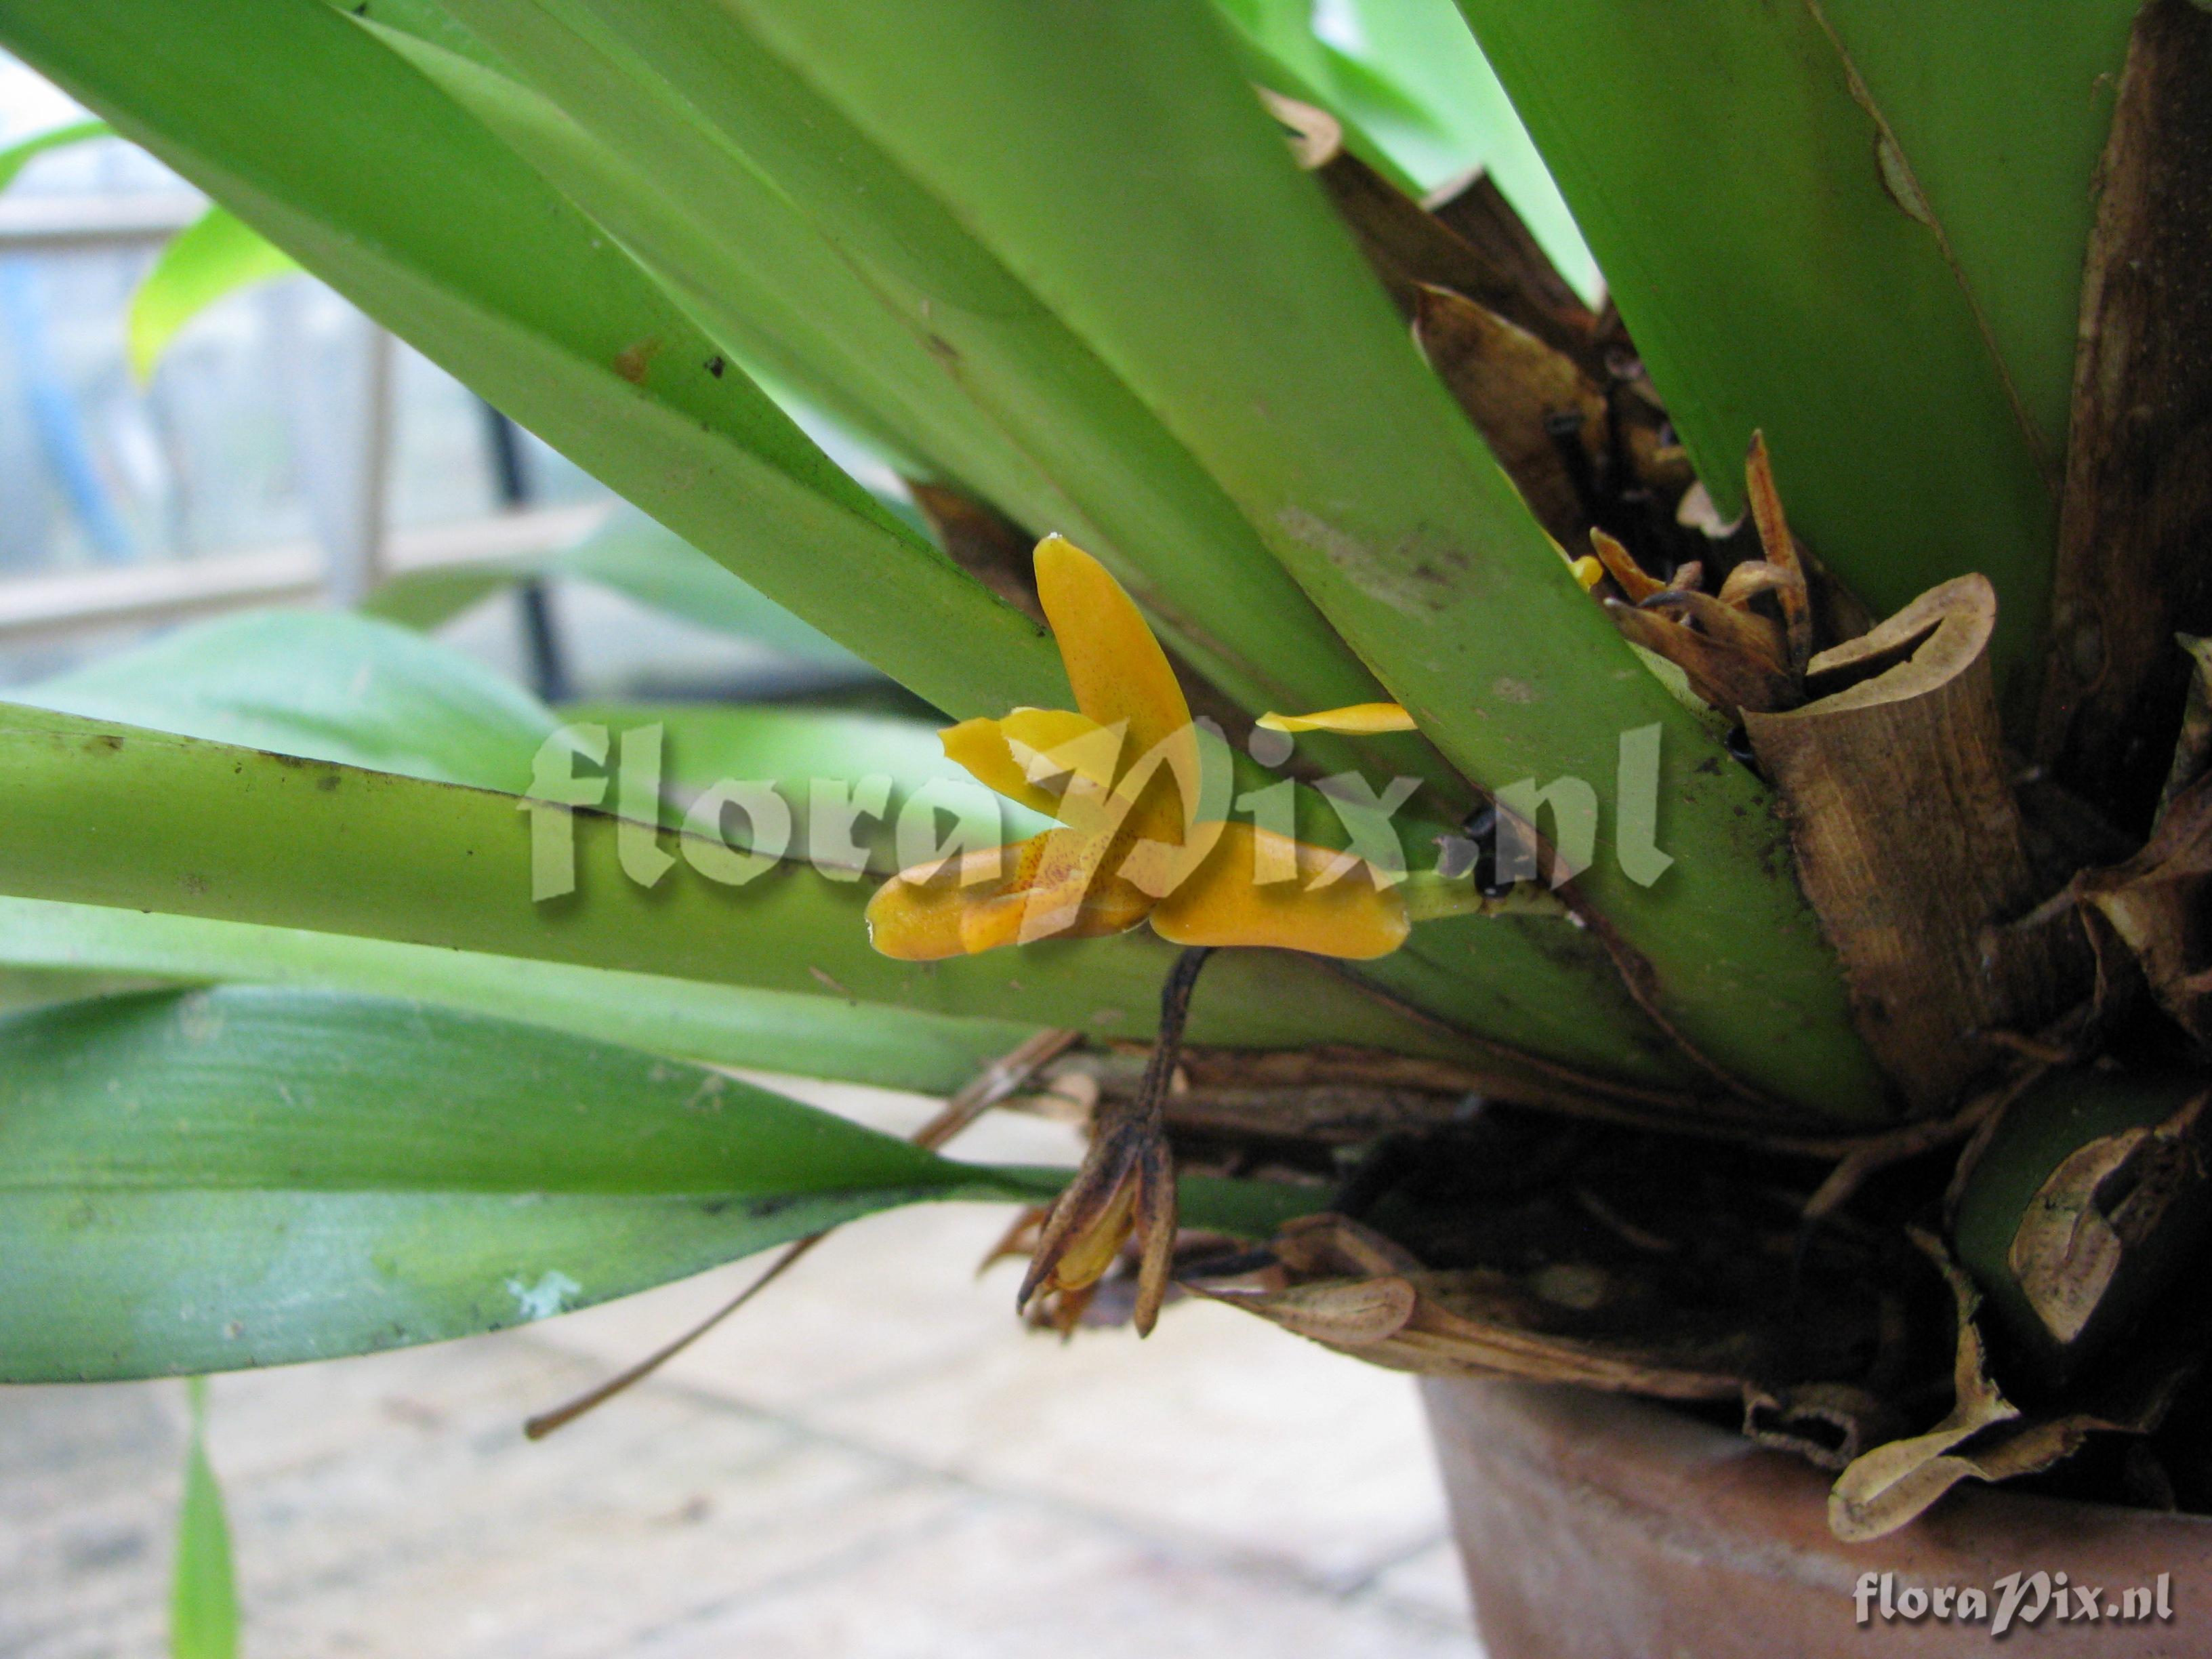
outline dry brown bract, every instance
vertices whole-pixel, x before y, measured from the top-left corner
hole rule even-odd
[[[2078,791],[2101,803],[2119,802],[2123,818],[2139,827],[2156,792],[2164,758],[2147,739],[2168,727],[2186,672],[2170,648],[2175,630],[2210,631],[2212,628],[2212,14],[2186,0],[2154,0],[2137,17],[2098,180],[2099,212],[2087,251],[2047,662],[2036,753]]]
[[[1637,1337],[1604,1334],[1605,1310],[1618,1291],[1612,1274],[1595,1267],[1555,1262],[1524,1279],[1493,1269],[1428,1272],[1399,1245],[1340,1215],[1316,1215],[1290,1224],[1273,1243],[1288,1279],[1279,1289],[1206,1292],[1297,1334],[1377,1364],[1421,1374],[1500,1376],[1565,1382],[1682,1401],[1740,1398],[1755,1357],[1748,1340],[1730,1335],[1717,1340],[1644,1333]]]
[[[1956,1300],[1958,1331],[1951,1413],[1927,1432],[1877,1446],[1846,1467],[1831,1492],[1830,1528],[1846,1542],[1868,1541],[1897,1530],[1921,1515],[1952,1488],[1968,1480],[1993,1483],[2046,1470],[2067,1458],[2095,1432],[2145,1435],[2159,1427],[2197,1363],[2191,1345],[2152,1344],[2140,1358],[2070,1411],[2028,1417],[2004,1396],[1990,1376],[1986,1347],[1976,1319],[1980,1299],[1970,1279],[1932,1236],[1915,1233],[1915,1240],[1941,1269]]]
[[[1764,556],[1742,562],[1729,572],[1717,593],[1703,591],[1704,568],[1698,562],[1682,566],[1664,583],[1641,569],[1626,547],[1603,532],[1592,532],[1592,545],[1623,598],[1603,597],[1606,608],[1626,638],[1681,668],[1693,692],[1730,717],[1793,708],[1805,697],[1802,678],[1814,641],[1812,604],[1802,551],[1792,536],[1777,490],[1763,435],[1754,434],[1746,465],[1747,484]]]
[[[2082,874],[2073,886],[2101,955],[2116,945],[2125,951],[2166,1012],[2201,1043],[2212,1044],[2212,775],[2205,776],[2175,797],[2163,812],[2149,841],[2135,857],[2117,866]]]

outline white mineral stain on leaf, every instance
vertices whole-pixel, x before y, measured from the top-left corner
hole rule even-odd
[[[529,1321],[544,1319],[562,1312],[570,1298],[581,1292],[580,1285],[559,1271],[549,1271],[541,1275],[535,1285],[526,1286],[518,1277],[505,1280],[505,1287],[514,1297],[521,1317]]]

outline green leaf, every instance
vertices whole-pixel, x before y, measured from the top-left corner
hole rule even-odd
[[[33,159],[49,151],[82,142],[114,136],[113,131],[105,121],[86,120],[67,124],[33,135],[0,149],[0,191],[4,191]]]
[[[964,1166],[714,1073],[635,1051],[403,1003],[234,988],[76,1004],[0,1021],[0,1231],[9,1267],[0,1284],[0,1375],[10,1381],[89,1380],[223,1370],[360,1352],[511,1326],[641,1289],[889,1206],[932,1198],[1035,1199],[1057,1190],[1059,1173]],[[1190,1186],[1185,1208],[1194,1224],[1260,1232],[1313,1203],[1316,1191],[1219,1182]]]
[[[240,1611],[232,1561],[230,1533],[222,1498],[205,1446],[207,1387],[204,1377],[193,1376],[188,1383],[191,1425],[179,1517],[170,1599],[169,1652],[172,1659],[235,1659],[239,1644]]]
[[[30,702],[106,721],[136,721],[284,754],[517,794],[530,789],[535,751],[562,720],[603,725],[614,757],[626,733],[659,727],[661,818],[672,827],[699,793],[724,778],[771,782],[790,808],[794,857],[811,848],[816,817],[848,799],[881,802],[851,830],[864,864],[880,875],[900,866],[897,825],[910,802],[934,805],[940,833],[966,824],[977,846],[1037,833],[1042,818],[994,797],[946,760],[929,725],[813,709],[616,703],[549,710],[453,650],[347,614],[275,611],[200,626],[34,688]],[[683,982],[702,973],[650,932],[661,897],[610,874],[638,908],[622,976],[550,964],[520,968],[514,957],[561,950],[526,924],[518,933],[430,933],[470,956],[261,927],[214,927],[204,922],[76,910],[61,941],[25,921],[0,956],[18,964],[186,978],[241,978],[408,994],[729,1063],[931,1087],[946,1066],[972,1066],[1018,1041],[995,1012],[1031,1018],[1010,988],[1030,983],[1027,969],[1006,963],[1004,981],[971,963],[906,974],[907,988],[953,977],[943,1016],[827,1002],[822,991],[875,978],[856,892],[797,869],[763,880],[811,889],[811,902],[769,908],[744,937],[760,955],[740,975],[758,992]],[[1628,1079],[1682,1086],[1681,1065],[1661,1054],[1593,939],[1547,920],[1427,926],[1419,948],[1367,967],[1367,978],[1412,1003],[1543,1055]],[[1084,955],[1070,957],[1062,1021],[1152,1009],[1153,988],[1127,982],[1145,957],[1094,945],[1122,965],[1084,994]],[[1329,1003],[1344,1000],[1360,1040],[1390,1044],[1354,1012],[1359,999],[1316,963],[1297,969]],[[524,868],[495,875],[468,842],[446,850],[472,878],[530,883]],[[259,922],[313,922],[264,894],[233,915]],[[377,933],[416,922],[398,914],[346,926]],[[173,889],[158,878],[137,905],[173,907]],[[809,949],[823,978],[799,971],[795,947]],[[350,856],[339,813],[331,858]],[[523,823],[507,816],[503,831],[519,854]],[[851,1027],[884,1022],[858,1041]]]
[[[1464,163],[1439,160],[1432,151],[1445,137],[1438,113],[1424,108],[1388,75],[1378,74],[1317,35],[1315,8],[1304,0],[1213,0],[1217,9],[1232,27],[1231,40],[1257,86],[1328,110],[1340,124],[1346,148],[1402,191],[1415,197]]]
[[[1065,700],[1065,676],[1042,632],[958,569],[836,467],[742,374],[717,363],[722,356],[633,260],[448,97],[343,15],[295,0],[140,0],[98,15],[69,0],[3,0],[0,41],[213,195],[332,286],[681,535],[948,713],[968,714]]]
[[[1582,879],[1586,895],[1651,969],[1666,1014],[1694,1043],[1741,1079],[1832,1117],[1881,1115],[1879,1080],[1850,1024],[1839,972],[1793,879],[1771,798],[1647,672],[1577,586],[1462,415],[1419,359],[1372,275],[1253,98],[1216,21],[1199,7],[1012,6],[980,0],[888,8],[858,0],[729,0],[716,15],[734,17],[954,214],[1133,388],[1217,479],[1349,642],[1465,775],[1491,787],[1569,774],[1612,805],[1621,734],[1656,722],[1663,732],[1662,842],[1677,862],[1652,888],[1637,886],[1604,858]],[[593,0],[627,15],[642,0]]]
[[[663,787],[674,806],[685,809],[705,790],[727,779],[769,782],[790,805],[793,848],[811,848],[819,822],[825,836],[846,798],[872,799],[871,791],[886,785],[880,810],[851,830],[870,873],[886,877],[902,867],[896,826],[916,798],[937,807],[941,834],[959,824],[978,846],[997,844],[1043,832],[1052,821],[997,796],[945,757],[937,727],[909,720],[796,708],[614,702],[570,705],[562,712],[570,720],[602,723],[615,733],[660,728],[665,772]],[[818,782],[837,786],[825,802],[830,818],[822,818],[815,797]]]
[[[483,45],[444,15],[383,2],[369,15],[386,40],[442,82],[646,265],[707,332],[735,358],[897,456],[921,459],[917,471],[958,478],[1034,523],[1068,524],[1070,507],[1054,485],[988,421],[946,373],[927,342],[889,312],[864,277],[791,202],[748,165],[641,87],[624,88],[611,65],[599,65],[599,120],[617,119],[623,148],[599,143],[561,110],[525,88]]]
[[[518,794],[529,789],[534,755],[561,723],[552,711],[472,659],[397,626],[343,612],[287,610],[251,612],[184,627],[152,642],[15,691],[18,702],[122,725],[142,726],[228,744]]]
[[[827,33],[818,92],[704,6],[605,3],[692,110],[846,241],[912,324],[974,329],[962,362],[1008,362],[1005,424],[1030,441],[1058,441],[1091,404],[1139,411],[1067,459],[1101,500],[1153,501],[1158,478],[1111,471],[1123,454],[1181,455],[1239,509],[1468,773],[1493,783],[1571,770],[1607,793],[1620,726],[1670,721],[1668,843],[1678,866],[1649,895],[1600,869],[1588,884],[1630,945],[1645,957],[1674,1021],[1736,1071],[1831,1116],[1871,1111],[1872,1076],[1847,1026],[1834,969],[1787,876],[1768,802],[1639,668],[1576,589],[1457,410],[1422,368],[1311,182],[1296,176],[1209,19],[1171,13],[1140,40],[1049,10],[790,15],[754,26]],[[882,526],[753,393],[707,371],[706,345],[620,252],[478,125],[345,18],[272,0],[134,0],[133,16],[167,45],[158,71],[57,0],[0,0],[0,34],[85,95],[125,112],[247,216],[391,321],[692,538],[954,713],[1063,699],[1046,642],[975,598],[981,591]],[[22,854],[32,896],[159,891],[162,908],[204,873],[155,848],[143,873],[67,867],[106,853],[54,844]],[[240,882],[237,919],[374,932],[360,896],[317,891],[303,869]],[[410,890],[402,922],[495,954],[550,954],[540,923],[454,895],[437,916]],[[1541,943],[1504,932],[1447,969],[1503,1010],[1488,1034],[1516,1042],[1529,997],[1517,969]],[[706,947],[645,926],[684,908],[659,892],[596,938],[605,965],[682,972]],[[1033,977],[1056,983],[1070,1012],[1097,994],[1024,959],[935,978],[986,1012],[1036,1018]],[[1595,1030],[1586,945],[1540,985],[1544,1024],[1574,1027],[1644,1069],[1644,1034]],[[1345,1021],[1357,1006],[1397,1044],[1409,1022],[1317,968]],[[1121,965],[1131,990],[1158,973],[1139,940],[1083,955]],[[1210,541],[1152,548],[1174,572],[1219,572]],[[1103,1002],[1133,1022],[1148,1019],[1150,988]],[[1073,101],[1069,120],[1021,90],[1047,84]],[[1293,652],[1252,653],[1268,672],[1304,673]],[[271,836],[302,854],[330,823]],[[1311,1040],[1291,999],[1272,1026]],[[738,526],[774,533],[767,549],[732,545]],[[49,797],[49,835],[82,839]],[[919,95],[940,106],[920,123],[900,102]]]
[[[643,514],[625,509],[572,546],[544,553],[404,571],[380,586],[359,609],[413,629],[433,628],[490,595],[524,579],[560,576],[589,581],[694,624],[744,638],[801,661],[825,667],[861,665],[853,653]]]
[[[1491,176],[1565,278],[1589,299],[1602,289],[1595,262],[1547,167],[1500,82],[1449,0],[1351,0],[1364,42],[1364,58],[1408,89],[1426,110],[1434,112],[1449,140],[1452,165],[1436,180],[1478,164]]]
[[[811,994],[715,984],[385,940],[106,907],[0,898],[0,954],[13,1009],[170,982],[227,981],[411,999],[704,1062],[943,1095],[952,1093],[1036,1030],[1014,1022],[852,1002],[817,984]]]
[[[1809,9],[1823,22],[1856,96],[1895,146],[1935,222],[1929,227],[2011,386],[2036,447],[2054,476],[2064,447],[2075,362],[2082,266],[2094,208],[2093,177],[2110,126],[2114,88],[2139,0],[2050,0],[2012,16],[1960,0],[1819,0]]]
[[[823,666],[862,667],[856,655],[641,514],[620,512],[592,534],[547,562],[550,572],[592,582],[693,623],[746,639],[798,659]]]
[[[1832,0],[1778,6],[1735,0],[1686,8],[1657,0],[1598,0],[1570,7],[1461,0],[1603,265],[1614,298],[1709,489],[1729,513],[1741,501],[1741,457],[1753,428],[1765,428],[1794,527],[1882,614],[1948,577],[1978,569],[2000,592],[1999,665],[2020,665],[2032,651],[2047,604],[2055,515],[2051,486],[2063,445],[2093,172],[2135,0],[2071,0],[2016,9],[1955,0]]]
[[[1094,941],[1060,941],[933,965],[892,962],[869,946],[863,913],[871,886],[787,863],[739,887],[709,879],[684,854],[697,842],[634,823],[626,833],[635,857],[649,838],[675,860],[649,888],[624,872],[620,822],[595,811],[574,813],[576,890],[533,902],[532,825],[515,797],[204,742],[16,706],[0,705],[0,775],[9,779],[9,810],[0,817],[0,893],[380,939],[806,994],[830,989],[858,1001],[1139,1037],[1150,1032],[1172,948],[1146,932]],[[1213,968],[1193,1024],[1194,1041],[1262,1048],[1339,1042],[1413,1054],[1465,1054],[1462,1042],[1314,958],[1240,951]]]
[[[996,797],[944,757],[935,726],[910,720],[785,708],[623,704],[579,705],[555,713],[471,658],[392,624],[343,612],[270,610],[198,624],[18,692],[23,704],[378,771],[520,795],[529,793],[539,749],[570,724],[604,725],[617,754],[627,733],[659,728],[659,757],[672,828],[699,793],[725,780],[770,782],[792,807],[793,846],[807,850],[817,786],[854,786],[865,798],[872,776],[889,780],[880,811],[854,835],[877,874],[896,870],[896,826],[908,801],[923,791],[981,843],[1040,832],[1048,821]],[[668,553],[675,575],[657,591],[678,594],[688,580],[729,613],[769,607],[741,586],[734,603],[719,587],[735,580],[656,528],[636,542],[639,564]],[[596,555],[613,565],[621,547]]]
[[[298,263],[218,204],[169,241],[132,294],[126,327],[126,355],[132,373],[142,383],[150,377],[161,356],[180,330],[201,312],[243,289],[299,270]]]
[[[144,972],[105,972],[40,965],[0,968],[0,1014],[8,1014],[87,997],[167,988],[169,981],[163,975]],[[22,901],[0,901],[10,904]]]
[[[736,256],[696,246],[710,234],[758,258],[758,221],[780,244],[787,229],[758,208],[756,168],[803,211],[933,362],[939,390],[963,404],[963,427],[978,416],[1054,487],[1043,495],[1031,485],[999,503],[1036,530],[1061,529],[1111,566],[1199,670],[1246,708],[1330,706],[1376,696],[1375,682],[1273,560],[1226,497],[1107,362],[1075,337],[1005,264],[848,120],[732,27],[727,14],[706,0],[632,4],[601,0],[529,9],[457,0],[449,7],[598,143],[567,145],[558,179],[616,232],[668,266],[690,270],[686,292],[727,287],[719,274]],[[439,76],[520,145],[550,125],[493,77],[448,58]],[[1407,766],[1450,784],[1449,772],[1417,744],[1398,743]],[[989,491],[1011,473],[1003,465],[975,481]],[[826,301],[843,317],[842,285],[830,286]]]

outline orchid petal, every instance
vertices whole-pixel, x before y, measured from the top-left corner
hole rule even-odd
[[[1085,776],[1102,792],[1109,787],[1118,744],[1095,721],[1075,711],[1018,708],[1002,719],[975,718],[939,732],[945,755],[993,791],[1048,816],[1058,816],[1068,775]]]
[[[1413,731],[1417,729],[1413,717],[1400,704],[1373,702],[1296,716],[1271,713],[1261,715],[1255,724],[1268,730],[1291,733],[1315,731],[1359,735]]]
[[[1034,555],[1039,600],[1053,631],[1080,711],[1101,726],[1124,726],[1123,769],[1135,767],[1157,750],[1166,762],[1146,785],[1125,823],[1135,836],[1179,843],[1185,825],[1177,780],[1198,777],[1199,752],[1188,705],[1170,663],[1133,599],[1102,564],[1064,538],[1054,535],[1040,541]]]
[[[866,910],[871,943],[881,954],[903,961],[930,961],[975,953],[1042,937],[1087,938],[1121,933],[1142,921],[1154,902],[1127,882],[1098,870],[1103,848],[1099,837],[1056,829],[1009,847],[983,849],[955,860],[910,869],[891,878],[872,896]]]
[[[1411,927],[1403,897],[1394,890],[1377,886],[1372,869],[1362,864],[1353,872],[1314,891],[1309,884],[1339,866],[1346,854],[1292,840],[1243,822],[1224,823],[1212,854],[1151,913],[1153,928],[1168,940],[1183,945],[1270,946],[1346,959],[1368,959],[1389,954],[1404,942]]]

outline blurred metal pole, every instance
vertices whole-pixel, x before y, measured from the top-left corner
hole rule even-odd
[[[543,580],[529,577],[516,586],[527,678],[538,699],[550,704],[566,701],[572,692],[550,589]],[[507,512],[526,509],[534,495],[520,429],[514,422],[488,402],[478,399],[486,423],[486,435],[496,495]]]
[[[389,332],[367,319],[361,417],[349,513],[331,540],[325,589],[333,604],[351,606],[368,596],[384,577],[393,422],[395,343]]]

